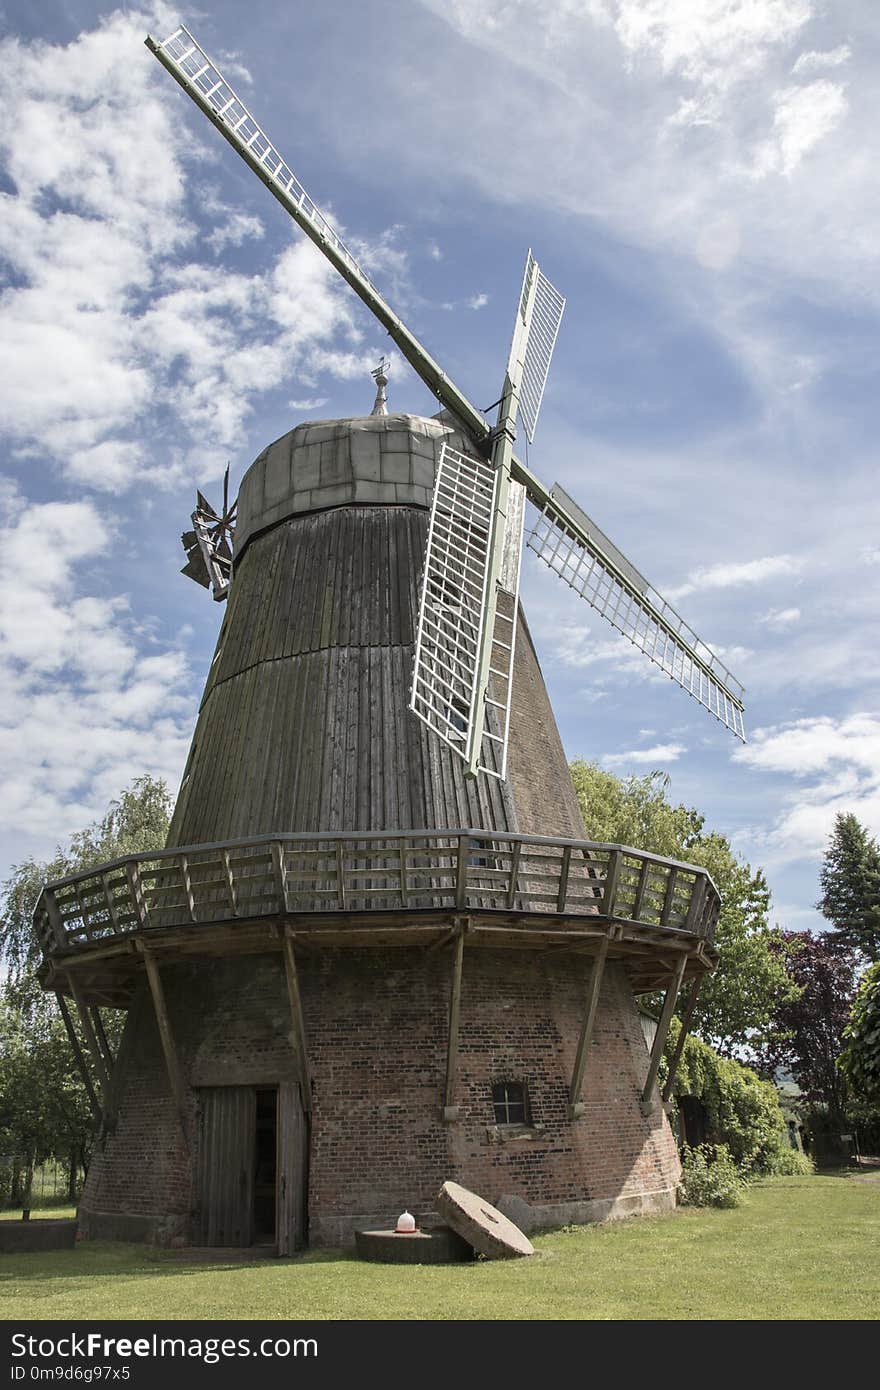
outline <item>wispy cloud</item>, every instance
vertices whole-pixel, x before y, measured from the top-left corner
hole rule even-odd
[[[797,557],[784,554],[773,556],[767,556],[750,561],[722,563],[692,572],[684,584],[668,591],[668,596],[673,602],[697,591],[759,585],[781,576],[793,576],[800,572],[803,562]]]
[[[656,745],[646,749],[628,750],[620,753],[604,754],[599,761],[610,766],[642,766],[661,767],[665,764],[675,761],[688,750],[683,744],[670,743]]]
[[[801,617],[801,610],[795,606],[789,608],[769,610],[758,617],[758,621],[767,626],[778,629],[789,627],[799,621]]]
[[[880,833],[880,717],[870,712],[840,717],[807,718],[755,731],[749,744],[733,753],[734,760],[764,774],[794,778],[794,786],[781,789],[781,808],[768,826],[752,826],[738,834],[739,843],[762,846],[763,861],[774,867],[802,860],[817,860],[824,848],[838,812],[856,814],[874,834]]]

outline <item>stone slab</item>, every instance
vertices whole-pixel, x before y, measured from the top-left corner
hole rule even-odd
[[[417,1230],[411,1233],[399,1233],[393,1230],[360,1230],[355,1232],[355,1246],[358,1257],[366,1261],[400,1264],[434,1264],[463,1262],[473,1258],[473,1247],[450,1227],[441,1225],[427,1230]]]
[[[481,1254],[491,1259],[513,1258],[529,1256],[535,1253],[531,1243],[521,1230],[500,1211],[475,1193],[452,1181],[446,1181],[438,1194],[437,1205],[443,1219]]]

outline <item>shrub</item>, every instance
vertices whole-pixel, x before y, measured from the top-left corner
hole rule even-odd
[[[713,1206],[721,1208],[734,1208],[742,1203],[745,1181],[727,1146],[723,1144],[704,1144],[691,1148],[685,1144],[682,1151],[682,1173],[677,1195],[681,1204],[699,1207]]]
[[[744,1176],[756,1176],[785,1171],[786,1155],[791,1151],[784,1117],[775,1085],[763,1080],[751,1069],[732,1059],[722,1057],[698,1037],[688,1036],[675,1078],[674,1096],[694,1095],[702,1102],[707,1114],[708,1138],[728,1150],[734,1162]],[[666,1049],[673,1050],[679,1032],[680,1022],[674,1018]]]
[[[775,1152],[768,1154],[764,1171],[768,1174],[774,1176],[806,1176],[815,1172],[815,1164],[809,1155],[798,1149],[794,1149],[789,1145],[783,1144]]]

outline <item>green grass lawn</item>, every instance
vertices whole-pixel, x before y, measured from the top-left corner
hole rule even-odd
[[[880,1310],[880,1179],[841,1175],[766,1180],[749,1188],[747,1205],[731,1211],[682,1209],[666,1216],[562,1231],[535,1237],[536,1257],[527,1260],[438,1267],[399,1267],[364,1264],[334,1252],[313,1252],[291,1260],[229,1258],[160,1251],[141,1246],[83,1243],[73,1251],[0,1256],[0,1316],[6,1319],[130,1318],[511,1319],[875,1319]]]
[[[67,1203],[55,1205],[47,1205],[31,1208],[31,1220],[46,1219],[66,1219],[73,1218],[76,1214],[76,1207]],[[21,1208],[0,1211],[0,1220],[21,1220]]]

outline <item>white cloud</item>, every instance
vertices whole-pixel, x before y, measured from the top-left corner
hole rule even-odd
[[[802,53],[798,58],[791,70],[793,75],[800,75],[809,74],[829,68],[835,68],[848,63],[853,54],[848,44],[842,44],[834,49],[826,51],[810,51]]]
[[[630,750],[620,753],[602,755],[600,762],[611,766],[630,765],[659,767],[666,763],[673,762],[688,750],[684,745],[672,743],[668,744],[659,744],[647,749]]]
[[[461,170],[505,202],[525,197],[597,220],[634,244],[670,251],[719,271],[741,271],[748,280],[721,288],[748,295],[754,320],[755,298],[773,297],[782,279],[797,278],[825,293],[830,286],[862,303],[876,253],[874,233],[880,200],[868,159],[873,140],[875,16],[857,0],[846,0],[826,13],[817,0],[565,0],[549,5],[539,0],[421,0],[471,47],[489,51],[474,62],[473,100],[465,83],[427,119],[465,121],[473,135],[461,153]],[[847,85],[813,74],[840,71],[847,60]],[[508,134],[513,126],[519,135],[513,148]],[[529,119],[539,105],[542,120]]]
[[[735,751],[733,759],[766,774],[794,778],[794,786],[782,785],[782,807],[769,827],[752,826],[738,833],[737,842],[744,846],[760,845],[762,861],[774,868],[801,860],[814,860],[823,852],[837,813],[853,813],[875,834],[880,833],[880,717],[870,712],[841,717],[811,717],[755,731],[751,743]]]
[[[849,108],[843,86],[821,78],[807,86],[793,86],[778,92],[774,99],[773,136],[759,146],[755,162],[755,173],[762,178],[777,171],[788,177],[792,175],[804,157],[840,123]]]
[[[758,621],[773,628],[784,628],[796,623],[800,620],[801,612],[797,606],[783,609],[770,610],[759,616]]]
[[[0,151],[15,192],[0,194],[0,257],[12,273],[0,303],[0,429],[28,459],[51,459],[76,483],[116,493],[140,481],[170,482],[178,477],[182,460],[228,454],[241,443],[248,418],[263,394],[290,378],[311,386],[321,374],[348,377],[366,366],[364,355],[350,351],[361,339],[350,296],[336,273],[309,242],[286,246],[257,276],[227,269],[220,260],[223,250],[264,234],[260,217],[226,203],[204,183],[204,166],[223,151],[192,142],[156,64],[142,44],[144,31],[174,27],[165,8],[157,15],[119,12],[66,46],[0,42]],[[365,263],[397,279],[405,277],[407,260],[394,227],[361,252]],[[149,418],[154,436],[162,415],[176,447],[158,460],[145,455],[143,422]],[[199,178],[191,195],[186,177],[195,161]]]
[[[143,640],[124,595],[99,596],[82,591],[81,578],[88,564],[104,561],[113,542],[113,530],[91,502],[55,502],[17,508],[0,533],[0,754],[4,769],[4,793],[0,807],[0,828],[30,837],[45,849],[98,813],[132,777],[145,772],[165,776],[175,787],[186,752],[194,710],[184,651]]]
[[[751,742],[734,753],[734,760],[767,770],[785,772],[800,776],[824,770],[840,762],[880,778],[880,717],[865,713],[852,715],[842,719],[827,717],[808,718],[768,729],[759,729],[753,733]]]
[[[470,297],[466,302],[469,309],[478,310],[486,306],[489,302],[489,297],[486,293],[480,292]]]
[[[684,584],[668,591],[668,598],[674,602],[689,594],[708,589],[725,589],[735,587],[757,585],[784,575],[795,575],[799,573],[803,562],[797,557],[783,554],[774,556],[767,556],[750,561],[723,563],[691,572]]]

